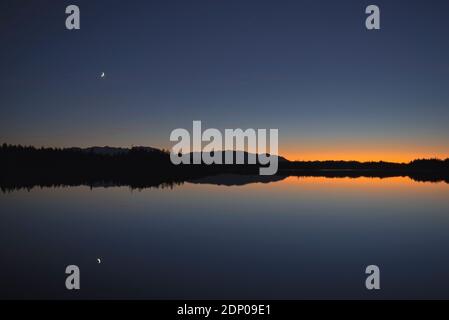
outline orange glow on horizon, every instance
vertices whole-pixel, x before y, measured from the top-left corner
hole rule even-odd
[[[316,154],[311,154],[307,155],[303,154],[280,154],[288,160],[293,161],[328,161],[326,160],[335,161],[347,161],[370,162],[378,162],[380,161],[398,163],[408,163],[414,160],[419,159],[429,159],[436,158],[444,160],[449,157],[448,155],[443,155],[439,156],[434,154],[430,155],[417,154],[416,156],[384,155],[357,155],[355,154],[351,155],[347,154],[343,155],[330,155],[328,156]]]
[[[316,161],[335,160],[368,162],[373,161],[375,162],[380,161],[400,163],[407,163],[416,159],[429,159],[433,158],[444,159],[449,158],[449,153],[424,151],[423,152],[401,151],[388,151],[384,152],[366,151],[354,151],[344,152],[331,150],[322,152],[318,151],[307,151],[301,152],[286,150],[280,150],[279,154],[287,159],[291,161]]]
[[[311,137],[300,139],[285,140],[280,143],[279,150],[279,154],[292,161],[313,161],[336,160],[368,162],[371,161],[381,161],[401,163],[407,163],[416,159],[429,159],[433,158],[444,159],[449,158],[449,146],[445,140],[439,139],[430,140],[422,137],[417,137],[413,139],[403,139],[395,137],[388,138],[384,137],[347,137],[343,138],[338,136],[337,137],[315,138]]]

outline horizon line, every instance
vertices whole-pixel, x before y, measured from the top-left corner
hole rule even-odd
[[[414,161],[423,160],[435,160],[444,161],[449,160],[449,156],[443,157],[434,156],[426,157],[414,157],[413,159],[405,161],[374,160],[339,159],[337,158],[334,159],[324,158],[321,160],[317,159],[313,160],[301,160],[299,159],[291,160],[291,157],[285,156],[280,153],[276,154],[276,156],[283,158],[290,162],[347,162],[370,163],[383,163],[406,164],[410,163]],[[49,146],[40,146],[4,143],[0,143],[0,147],[4,147],[5,145],[9,147],[16,147],[40,149],[55,149],[59,150],[76,149],[104,148],[119,149],[126,149],[130,150],[134,148],[150,148],[161,151],[166,152],[170,152],[169,149],[157,147],[140,145],[122,146],[117,146],[103,145],[105,146],[95,145],[87,147],[67,146],[63,147]],[[246,150],[218,150],[214,152],[245,152],[254,154],[258,155],[259,153],[254,152],[250,152]],[[184,154],[200,152],[205,152],[203,151],[192,151]]]

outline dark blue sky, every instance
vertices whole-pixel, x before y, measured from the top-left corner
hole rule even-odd
[[[291,158],[305,159],[342,158],[402,160],[419,156],[449,156],[449,1],[307,1],[191,0],[175,1],[111,0],[67,1],[1,0],[0,5],[0,136],[2,142],[52,146],[129,145],[149,145],[168,148],[170,131],[178,127],[191,128],[193,120],[202,120],[205,126],[220,128],[279,128],[281,152]],[[76,3],[81,8],[81,31],[65,30],[65,6]],[[381,31],[365,30],[365,6],[376,3],[381,9]],[[104,71],[107,77],[102,80],[99,76]]]

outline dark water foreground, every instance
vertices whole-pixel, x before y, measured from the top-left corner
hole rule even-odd
[[[167,188],[151,188],[136,190],[125,187],[98,186],[93,188],[86,186],[23,189],[0,194],[0,249],[2,253],[0,298],[53,298],[72,299],[85,298],[200,299],[225,298],[231,299],[392,298],[449,298],[449,183],[417,182],[407,177],[373,178],[280,177],[265,181],[247,176],[219,175],[197,179]],[[81,291],[71,292],[65,289],[65,267],[70,264],[79,265],[81,272]],[[381,272],[381,290],[374,292],[365,290],[365,267],[371,264],[379,265]]]

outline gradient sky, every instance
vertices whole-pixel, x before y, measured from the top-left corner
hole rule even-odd
[[[419,157],[449,157],[449,1],[360,1],[206,0],[126,0],[52,0],[0,0],[0,142],[41,146],[85,146],[100,145],[119,146],[146,145],[169,148],[173,145],[169,140],[170,132],[179,127],[191,130],[193,120],[201,120],[206,128],[279,128],[280,153],[290,159],[314,160],[335,159],[406,161]],[[76,3],[81,8],[81,31],[65,30],[65,6]],[[376,3],[381,9],[381,31],[367,31],[365,27],[365,7]],[[104,70],[106,79],[99,79]]]

